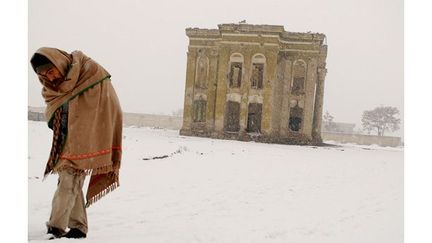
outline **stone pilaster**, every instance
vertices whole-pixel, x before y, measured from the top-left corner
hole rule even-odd
[[[327,70],[326,68],[319,67],[317,73],[316,93],[315,96],[315,104],[313,122],[313,139],[315,143],[319,143],[322,142],[321,133],[322,117],[323,109],[324,87],[324,82]]]
[[[283,78],[283,99],[282,104],[281,117],[280,128],[281,136],[286,137],[288,134],[289,130],[288,126],[289,122],[290,98],[290,90],[292,75],[292,68],[293,62],[292,58],[284,58],[283,65],[281,68],[283,68],[282,75],[283,75],[282,80]]]
[[[250,87],[250,83],[251,63],[251,53],[249,52],[244,48],[241,52],[244,54],[243,70],[242,77],[242,83],[240,89],[240,112],[239,116],[240,127],[239,136],[243,136],[246,132],[248,115],[248,91]]]
[[[225,113],[226,97],[228,85],[228,72],[229,66],[228,68],[229,58],[229,50],[226,48],[221,48],[219,52],[219,57],[217,85],[216,91],[215,108],[215,133],[223,133],[224,129],[224,119]]]
[[[263,82],[263,104],[261,128],[262,134],[268,136],[272,134],[272,121],[273,115],[272,117],[273,107],[273,97],[276,80],[276,76],[277,62],[279,47],[274,48],[270,47],[265,51],[266,61],[266,65],[265,76]]]
[[[302,133],[310,139],[312,139],[313,128],[314,106],[315,106],[314,101],[315,85],[317,78],[317,58],[307,58],[307,71],[304,90],[305,94],[303,98],[304,102],[303,115],[303,120]]]
[[[207,111],[206,122],[207,130],[209,131],[213,131],[215,126],[215,115],[216,99],[217,83],[218,61],[218,50],[212,49],[211,51],[210,49],[209,62],[209,72],[208,79],[207,102]]]
[[[189,50],[187,53],[187,67],[186,78],[185,91],[184,102],[183,121],[183,125],[180,134],[185,135],[190,135],[191,129],[191,125],[193,121],[193,101],[194,97],[193,96],[194,86],[195,74],[197,54],[194,50]]]

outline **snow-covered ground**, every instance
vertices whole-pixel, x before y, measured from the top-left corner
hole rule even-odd
[[[124,128],[124,152],[119,188],[106,196],[88,209],[89,230],[88,237],[80,242],[105,243],[143,243],[211,242],[242,243],[288,242],[299,243],[403,243],[403,149],[371,146],[344,145],[332,147],[293,146],[222,140],[179,136],[177,131],[146,128]],[[29,178],[28,182],[29,196],[29,242],[45,242],[45,223],[49,217],[51,200],[56,188],[57,176],[50,175],[43,183],[41,178],[51,145],[51,132],[44,122],[29,122]],[[165,155],[169,157],[161,159],[145,159]],[[67,239],[57,239],[52,242],[71,242]]]

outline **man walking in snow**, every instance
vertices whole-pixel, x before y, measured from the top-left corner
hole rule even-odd
[[[48,122],[48,126],[53,130],[53,138],[51,150],[44,174],[44,179],[48,174],[55,173],[59,176],[57,189],[52,200],[52,208],[50,217],[47,223],[48,233],[54,238],[85,238],[88,230],[86,208],[114,189],[119,186],[119,174],[121,158],[122,130],[122,113],[119,101],[110,80],[110,74],[100,65],[80,51],[75,51],[70,54],[59,49],[43,47],[37,50],[30,62],[42,85],[42,94],[46,104],[45,116]],[[84,181],[86,175],[91,175],[85,202],[84,195],[82,189]]]

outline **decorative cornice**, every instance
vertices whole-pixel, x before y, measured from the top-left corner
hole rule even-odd
[[[293,32],[285,31],[283,26],[279,25],[263,25],[241,24],[219,24],[217,29],[211,29],[189,28],[186,29],[186,34],[188,37],[199,38],[221,38],[224,36],[234,36],[238,35],[249,36],[275,37],[279,38],[281,42],[285,42],[299,44],[306,44],[312,42],[318,42],[322,43],[326,37],[323,33],[303,32]]]
[[[272,46],[278,46],[281,51],[288,51],[312,53],[317,53],[325,57],[327,53],[327,46],[324,44],[326,36],[320,33],[304,32],[305,33],[285,31],[283,26],[277,25],[256,25],[241,23],[239,24],[219,24],[217,29],[211,29],[189,28],[186,29],[186,34],[191,42],[189,46],[212,46],[220,44],[230,44]]]

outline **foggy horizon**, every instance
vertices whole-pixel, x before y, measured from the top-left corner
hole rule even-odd
[[[400,111],[401,129],[396,134],[403,135],[404,104],[403,57],[403,1],[380,0],[376,1],[335,0],[323,1],[306,0],[301,2],[289,1],[241,1],[233,2],[226,0],[216,1],[196,1],[176,2],[160,1],[149,4],[138,0],[114,1],[86,1],[60,2],[52,0],[28,1],[29,17],[29,58],[39,47],[46,46],[54,47],[67,51],[80,50],[106,68],[112,74],[112,81],[120,100],[124,112],[158,114],[170,114],[176,110],[183,109],[188,41],[184,30],[191,27],[217,29],[217,24],[236,23],[244,19],[249,24],[282,25],[287,32],[318,32],[326,35],[328,50],[323,114],[327,111],[334,116],[334,122],[356,123],[356,129],[361,128],[361,116],[364,110],[371,110],[380,105],[397,107]],[[28,106],[45,107],[41,95],[41,86],[29,64],[28,81]]]

